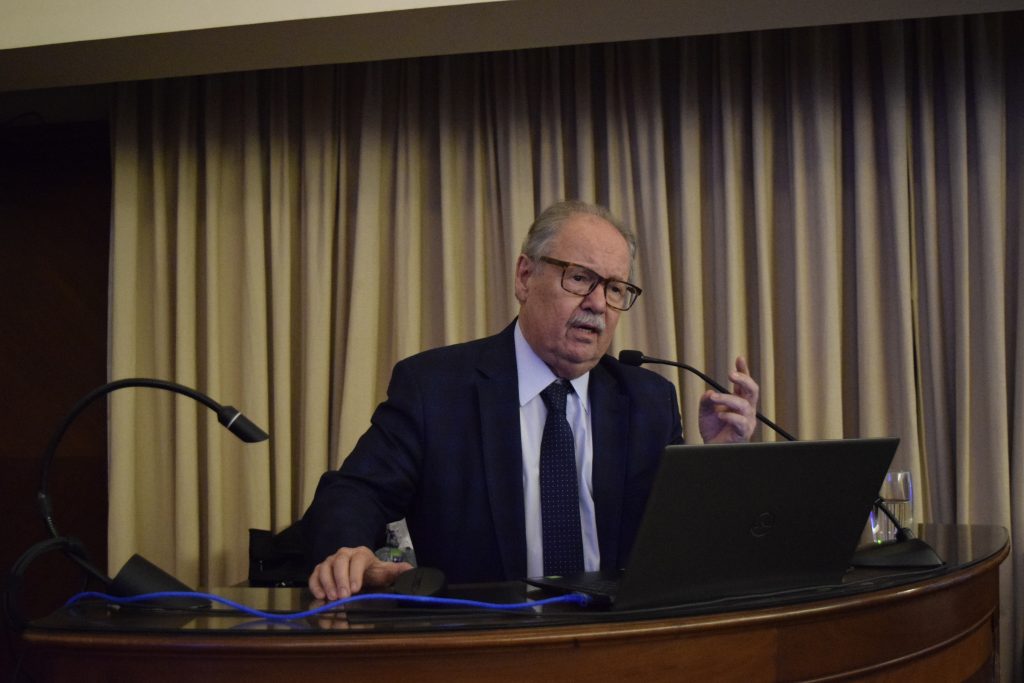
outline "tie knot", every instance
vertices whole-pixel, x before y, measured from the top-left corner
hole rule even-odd
[[[569,382],[559,379],[550,384],[541,392],[541,396],[549,412],[565,414],[567,397],[572,390],[572,386]]]

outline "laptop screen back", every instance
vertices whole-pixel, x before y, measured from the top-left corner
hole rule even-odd
[[[665,451],[635,544],[614,604],[616,610],[676,604],[819,585],[838,584],[848,568],[884,476],[899,442],[896,438],[690,446],[669,446]]]

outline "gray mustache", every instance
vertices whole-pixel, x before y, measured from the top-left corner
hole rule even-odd
[[[568,322],[568,326],[573,327],[592,327],[600,332],[604,332],[606,324],[603,316],[585,311],[578,311],[572,316]]]

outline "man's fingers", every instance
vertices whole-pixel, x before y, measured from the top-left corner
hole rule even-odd
[[[309,584],[314,596],[333,600],[349,597],[353,592],[350,583],[350,563],[357,549],[347,548],[341,548],[318,565],[311,576]],[[322,596],[316,592],[317,582],[322,592]]]
[[[312,594],[319,600],[323,600],[327,595],[326,589],[322,582],[320,574],[322,563],[321,565],[317,565],[311,573],[308,582],[308,586]]]
[[[738,430],[742,429],[746,424],[746,418],[738,413],[731,411],[723,410],[718,413],[718,419]]]
[[[721,413],[730,412],[748,416],[754,414],[754,409],[750,402],[745,398],[734,394],[726,394],[718,392],[708,392],[706,405],[710,405],[715,411]]]
[[[379,560],[368,547],[341,548],[315,567],[308,580],[308,585],[314,597],[331,601],[346,598],[357,593],[365,587],[382,587],[391,585],[400,573],[413,567],[408,563],[389,563]]]
[[[756,408],[759,397],[759,386],[749,373],[749,368],[745,358],[739,355],[736,360],[736,369],[730,375],[730,379],[733,383],[733,390],[735,394],[740,396],[749,402]]]
[[[759,396],[759,386],[749,373],[749,366],[744,356],[736,356],[735,368],[729,375],[732,385],[732,393],[708,391],[700,398],[699,417],[702,437],[707,442],[743,441],[749,439],[756,426],[757,403]]]
[[[364,578],[365,585],[379,588],[391,586],[400,574],[413,568],[411,564],[407,562],[386,562],[377,560],[372,566],[367,569]]]
[[[349,572],[348,578],[351,594],[357,593],[362,589],[365,575],[369,567],[380,562],[369,548],[359,547],[353,554],[348,566]]]
[[[308,584],[313,595],[319,599],[327,599],[331,600],[336,599],[338,591],[337,585],[334,576],[332,562],[335,556],[331,556],[316,566],[311,574]]]

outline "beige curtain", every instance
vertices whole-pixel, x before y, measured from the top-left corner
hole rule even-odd
[[[240,408],[272,433],[270,444],[242,445],[188,400],[141,389],[112,396],[110,566],[138,551],[188,582],[222,586],[245,578],[248,527],[281,529],[303,513],[321,472],[340,463],[366,426],[396,360],[423,349],[495,333],[516,314],[511,284],[519,244],[535,213],[554,200],[571,196],[607,204],[637,230],[641,241],[637,278],[645,294],[620,325],[616,346],[687,361],[723,378],[736,354],[746,354],[762,386],[762,410],[802,438],[898,435],[903,440],[895,463],[916,476],[918,520],[1003,525],[1024,548],[1024,287],[1021,283],[1024,216],[1024,13],[1016,13],[335,66],[127,84],[119,87],[114,132],[115,183],[111,287],[111,377],[156,376],[191,385]],[[1015,549],[1003,573],[1003,675],[1020,666],[1024,557]],[[688,376],[680,384],[686,433],[697,434],[693,403],[704,387]]]

